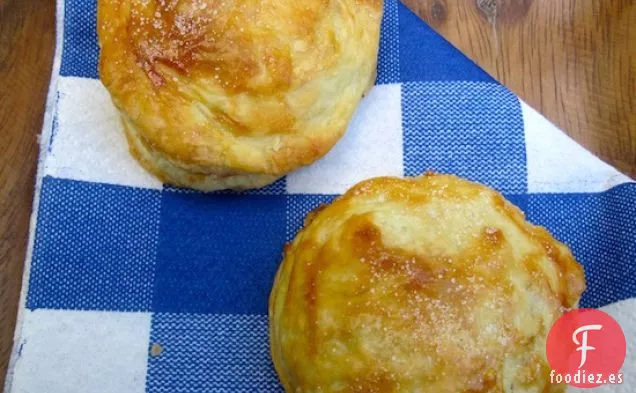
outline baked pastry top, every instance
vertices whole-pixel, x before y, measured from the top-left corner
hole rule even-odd
[[[545,353],[545,344],[549,330],[558,317],[576,306],[585,287],[584,272],[565,245],[557,241],[544,229],[526,222],[522,212],[490,188],[452,176],[428,174],[417,178],[377,178],[360,183],[329,205],[309,214],[305,226],[286,250],[270,296],[269,308],[271,352],[275,367],[287,393],[332,392],[414,392],[425,393],[462,392],[562,392],[565,386],[550,384],[550,370]]]
[[[99,65],[100,76],[122,116],[131,152],[150,171],[166,182],[205,190],[258,187],[272,182],[291,170],[310,163],[324,155],[342,136],[362,95],[374,84],[383,4],[381,0],[98,0],[98,34],[101,51]]]

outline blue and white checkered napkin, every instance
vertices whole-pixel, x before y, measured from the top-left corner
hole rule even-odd
[[[345,137],[324,159],[264,189],[241,194],[228,192],[209,194],[167,188],[143,171],[129,155],[117,113],[97,74],[96,4],[94,0],[58,0],[58,45],[44,126],[29,246],[14,350],[7,386],[10,393],[237,392],[282,392],[268,353],[267,300],[284,243],[293,237],[307,212],[361,180],[378,175],[417,175],[428,169],[460,175],[495,187],[526,212],[528,220],[546,227],[569,246],[586,270],[589,287],[580,304],[585,307],[602,307],[620,321],[628,338],[628,359],[624,367],[627,389],[636,383],[636,194],[636,184],[587,152],[447,43],[396,0],[386,0],[377,85],[362,102]]]

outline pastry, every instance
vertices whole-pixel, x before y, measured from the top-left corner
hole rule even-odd
[[[208,191],[227,188],[244,189],[264,186],[297,168],[311,163],[326,154],[343,134],[363,94],[374,84],[383,4],[381,0],[116,0],[98,0],[98,34],[100,47],[99,74],[121,115],[131,154],[149,171],[167,183]]]
[[[545,229],[526,222],[522,212],[493,189],[452,176],[429,174],[416,178],[378,178],[361,182],[331,204],[308,215],[304,227],[287,247],[272,290],[269,303],[270,343],[273,362],[287,393],[374,392],[435,393],[454,392],[563,392],[566,386],[550,384],[550,370],[545,353],[545,343],[550,327],[565,311],[575,308],[585,287],[584,272],[565,245],[554,239]]]

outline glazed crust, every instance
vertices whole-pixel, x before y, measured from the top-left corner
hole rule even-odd
[[[207,190],[226,188],[249,188],[269,183],[298,167],[309,164],[324,155],[342,136],[364,92],[374,84],[382,9],[382,0],[223,0],[98,0],[98,34],[101,51],[99,66],[100,78],[110,93],[123,118],[132,153],[146,168],[166,182]]]
[[[459,392],[563,392],[564,386],[550,384],[550,369],[545,356],[545,344],[549,328],[562,313],[576,307],[585,286],[584,272],[565,245],[557,241],[544,229],[526,222],[521,211],[492,189],[451,176],[431,174],[415,178],[377,178],[360,183],[330,205],[308,216],[305,227],[287,247],[271,293],[269,305],[270,341],[273,362],[287,393],[407,392],[430,393]]]

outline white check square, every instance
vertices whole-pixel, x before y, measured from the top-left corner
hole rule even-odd
[[[401,85],[397,84],[376,85],[360,104],[350,124],[346,133],[336,146],[323,158],[316,163],[287,175],[287,192],[294,194],[341,194],[353,185],[364,179],[379,176],[403,176],[403,166],[401,99]]]
[[[74,77],[59,77],[57,114],[54,126],[52,142],[45,164],[45,174],[61,178],[157,189],[163,188],[161,182],[145,171],[130,155],[119,115],[106,90],[99,80]]]
[[[631,180],[598,158],[574,141],[526,103],[521,101],[525,133],[528,179],[528,193],[551,193],[600,192]]]
[[[151,319],[151,313],[132,313],[85,311],[51,310],[39,309],[34,311],[25,310],[20,342],[15,343],[18,348],[13,375],[12,393],[86,393],[90,392],[111,393],[144,393]]]

